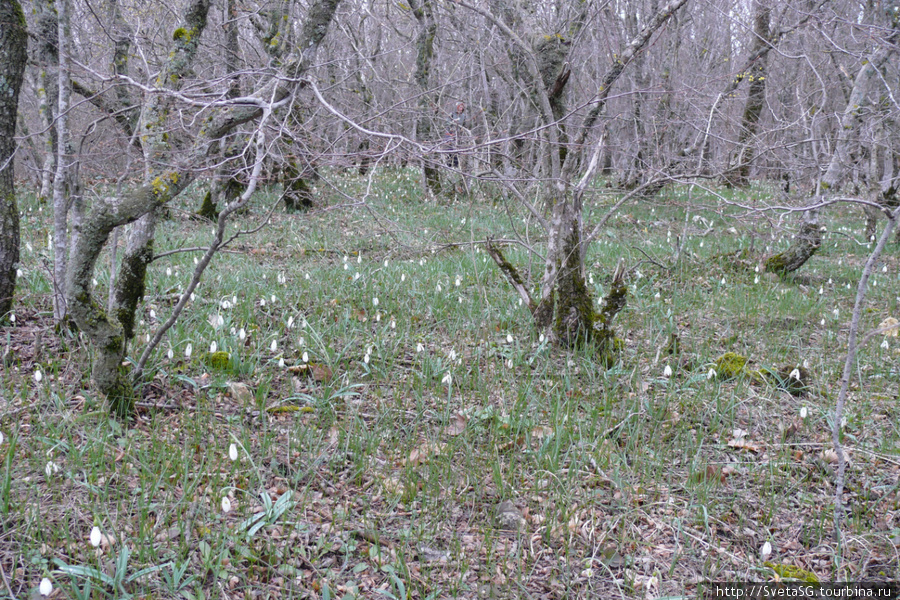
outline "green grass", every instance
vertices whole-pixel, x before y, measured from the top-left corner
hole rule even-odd
[[[110,420],[88,382],[90,347],[71,332],[55,333],[50,318],[47,236],[51,215],[23,197],[23,254],[15,324],[1,330],[18,357],[1,379],[0,507],[3,511],[0,566],[17,596],[26,597],[46,575],[70,597],[297,598],[444,597],[640,597],[653,577],[661,597],[693,593],[696,581],[773,577],[758,555],[765,540],[775,548],[771,561],[813,571],[823,580],[897,578],[899,436],[896,341],[875,339],[861,351],[843,432],[854,462],[848,471],[848,540],[838,572],[831,529],[833,472],[825,457],[855,288],[869,246],[860,243],[861,212],[840,208],[828,213],[830,233],[820,253],[795,278],[783,281],[754,271],[753,265],[788,242],[787,235],[697,189],[673,188],[652,202],[627,205],[607,224],[586,258],[589,285],[599,299],[620,257],[631,269],[629,303],[615,324],[625,344],[619,363],[606,370],[592,347],[570,351],[549,347],[478,242],[490,235],[543,246],[537,225],[486,188],[440,203],[422,201],[416,172],[394,168],[368,180],[329,174],[318,190],[333,205],[365,196],[367,205],[288,216],[277,211],[268,227],[217,256],[188,308],[151,358],[138,421],[130,428]],[[133,357],[140,355],[144,336],[166,319],[193,269],[194,253],[181,253],[153,262]],[[746,376],[727,381],[706,378],[709,367],[728,350],[749,357],[751,369],[808,363],[813,392],[800,399]],[[898,312],[898,257],[893,245],[879,266],[864,316],[865,331]],[[205,245],[211,228],[187,217],[200,192],[195,190],[175,207],[156,238],[158,251]],[[278,190],[263,190],[235,227],[259,224]],[[525,520],[519,532],[500,530],[495,513],[505,499],[513,502]],[[542,265],[521,246],[509,245],[506,256],[538,279]],[[587,209],[586,223],[597,221],[616,198],[596,193]],[[203,360],[212,342],[231,358],[212,369]],[[95,524],[113,541],[96,550],[87,541]],[[661,352],[673,331],[682,340],[680,357]],[[96,274],[98,298],[106,298],[107,261]],[[331,376],[307,377],[303,355]],[[233,381],[249,386],[248,399],[230,392]],[[34,356],[37,330],[43,331],[40,355]],[[232,442],[240,449],[237,462],[227,456]],[[673,257],[677,238],[685,241],[680,258]]]

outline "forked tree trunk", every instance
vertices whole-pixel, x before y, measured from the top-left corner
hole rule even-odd
[[[0,0],[0,87],[0,321],[5,320],[12,308],[19,256],[19,216],[15,193],[13,159],[16,147],[15,139],[18,99],[26,63],[26,50],[27,38],[25,17],[17,0]]]

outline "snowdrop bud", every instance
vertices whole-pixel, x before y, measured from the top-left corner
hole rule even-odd
[[[40,369],[35,370],[35,371],[33,376],[36,383],[40,383],[42,380],[42,373]]]
[[[294,323],[294,319],[293,316],[290,316],[287,322],[287,328],[293,328]]]
[[[172,274],[172,272],[171,268],[167,268],[166,271],[166,276],[171,276]]]
[[[839,310],[840,309],[836,308],[832,311],[833,313],[834,318],[838,318],[839,316]]]
[[[762,560],[767,560],[772,553],[772,547],[770,542],[766,541],[763,545],[760,551],[760,556]]]
[[[545,341],[545,337],[543,333],[541,333],[538,339],[540,343],[543,343]]]
[[[40,583],[39,588],[39,593],[43,596],[48,596],[52,593],[53,587],[51,581],[47,578],[43,578]]]
[[[186,358],[190,358],[192,353],[192,343],[188,343],[185,349],[184,353]]]
[[[169,348],[167,352],[167,357],[170,361],[171,360],[174,358],[174,352],[172,348]]]
[[[406,275],[405,274],[401,274],[401,282],[404,282],[406,278]]]
[[[218,342],[215,341],[211,342],[209,352],[211,353],[215,353],[217,350],[217,343]]]
[[[230,512],[232,507],[229,498],[226,496],[222,498],[221,503],[221,508],[223,513],[227,513]]]
[[[2,432],[0,432],[0,444],[2,444],[4,440],[4,436]]]
[[[369,364],[370,360],[370,356],[367,352],[364,356],[363,360],[365,364]]]
[[[273,352],[273,353],[277,351],[278,345],[277,340],[273,340],[271,343],[270,348],[271,352]]]
[[[244,341],[246,338],[246,332],[244,328],[241,328],[238,333],[238,338],[239,336],[240,341]]]
[[[373,306],[378,306],[379,304],[379,300],[377,297],[373,297],[372,302]]]
[[[263,298],[261,299],[260,300],[260,307],[265,307],[266,305],[266,300],[267,299]]]
[[[801,419],[806,419],[808,415],[808,411],[807,407],[803,406],[805,407],[801,407],[800,411],[800,415]]]
[[[94,526],[90,533],[90,544],[95,548],[100,546],[102,536],[99,527]]]
[[[236,446],[237,445],[233,443],[231,444],[230,444],[228,453],[229,459],[233,462],[237,460],[238,456],[238,451]]]
[[[278,364],[279,368],[285,368],[286,363],[285,362],[283,357],[280,357],[279,360]]]
[[[514,340],[512,335],[511,334],[507,334],[506,339],[507,343],[513,343]]]
[[[305,351],[304,351],[301,358],[302,358],[302,362],[307,363],[308,363],[309,359],[308,353]]]
[[[673,372],[671,367],[672,366],[666,365],[663,375],[667,378],[672,376]]]
[[[437,284],[436,287],[436,292],[439,293],[442,291],[442,287],[441,284]]]

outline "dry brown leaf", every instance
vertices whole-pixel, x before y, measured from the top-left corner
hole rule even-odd
[[[449,436],[458,436],[464,432],[467,424],[468,418],[464,415],[458,412],[453,418],[450,424],[445,429],[445,433]]]
[[[539,440],[550,437],[554,434],[554,430],[548,426],[538,426],[533,429],[531,433],[533,439]]]
[[[427,462],[431,457],[441,453],[447,445],[443,443],[425,442],[416,448],[410,453],[409,457],[402,462],[403,465],[412,466],[416,466]]]
[[[753,442],[742,437],[733,439],[728,442],[728,446],[740,450],[746,450],[755,453],[761,453],[765,446],[759,442]]]
[[[891,328],[890,330],[885,332],[884,336],[897,337],[900,333],[900,323],[897,319],[892,317],[888,317],[881,322],[878,326],[878,329],[886,329]]]

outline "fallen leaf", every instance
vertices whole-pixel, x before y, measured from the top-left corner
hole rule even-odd
[[[900,323],[897,319],[892,317],[888,317],[881,322],[878,326],[878,329],[884,329],[891,328],[890,331],[885,332],[884,336],[897,337],[900,333]]]
[[[232,397],[239,402],[246,404],[251,403],[253,396],[252,392],[247,384],[239,382],[228,382],[228,388],[229,392]]]
[[[460,413],[457,413],[450,424],[445,429],[445,433],[449,436],[458,436],[464,432],[467,424],[468,418],[464,415]]]
[[[412,466],[416,466],[425,463],[433,456],[441,453],[447,445],[443,443],[426,442],[411,451],[409,457],[402,462],[403,465]]]

